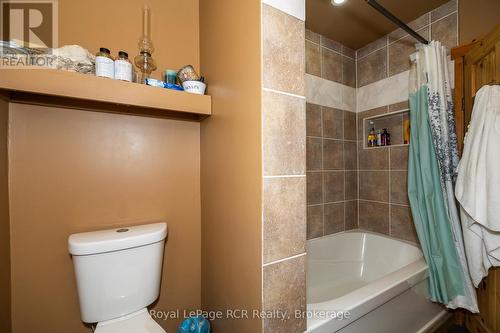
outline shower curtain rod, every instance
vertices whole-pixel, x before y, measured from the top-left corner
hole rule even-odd
[[[390,12],[384,7],[381,5],[375,0],[366,0],[367,3],[383,15],[392,21],[397,25],[407,32],[416,39],[420,42],[424,44],[429,44],[429,41],[427,40],[419,34],[412,29],[406,24]]]

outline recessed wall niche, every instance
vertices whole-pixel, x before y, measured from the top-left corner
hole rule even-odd
[[[365,118],[363,122],[363,131],[361,139],[363,142],[363,149],[371,149],[384,148],[396,146],[402,146],[409,145],[410,135],[410,117],[408,109],[398,111],[389,113]],[[384,133],[384,129],[391,136],[386,145],[380,143],[380,137],[377,141],[377,134]],[[369,135],[372,130],[377,142],[372,146],[369,142]]]

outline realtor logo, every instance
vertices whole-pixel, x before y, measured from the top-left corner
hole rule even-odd
[[[50,49],[57,48],[57,35],[58,31],[57,22],[57,1],[31,1],[9,0],[0,0],[0,40],[7,41],[14,41],[23,47]]]

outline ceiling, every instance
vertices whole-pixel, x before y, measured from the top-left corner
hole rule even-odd
[[[330,0],[306,0],[306,27],[311,30],[343,44],[353,49],[358,49],[375,40],[389,33],[397,28],[395,24],[374,9],[363,0],[348,0],[340,6],[333,6]],[[379,3],[404,22],[409,22],[449,1],[447,0],[379,0]]]

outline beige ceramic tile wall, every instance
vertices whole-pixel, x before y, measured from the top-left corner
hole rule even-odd
[[[306,29],[306,73],[339,83],[352,87],[356,87],[356,76],[355,51],[339,43]]]
[[[263,64],[262,120],[263,182],[263,310],[306,310],[305,261],[306,219],[306,118],[304,90],[305,58],[305,25],[303,21],[276,8],[263,4],[262,12]],[[265,333],[284,332],[288,333],[303,332],[306,328],[306,320],[292,318],[287,320],[273,319],[265,319],[263,325]]]
[[[407,191],[408,145],[403,145],[390,147],[364,148],[364,142],[366,138],[362,124],[365,118],[393,112],[408,110],[408,102],[403,102],[358,113],[358,137],[359,181],[359,228],[389,235],[393,237],[416,243],[418,242],[412,218],[408,200]]]
[[[314,104],[307,103],[306,111],[307,157],[307,238],[310,239],[355,228],[357,224],[357,193],[358,187],[356,125],[356,113],[335,109]]]
[[[358,123],[359,193],[359,228],[382,233],[398,238],[417,243],[418,241],[412,220],[407,193],[408,146],[367,149],[363,147],[363,142],[367,137],[362,128],[363,119],[376,115],[408,109],[408,101],[399,103],[385,106],[357,113]],[[415,40],[407,35],[403,30],[397,29],[388,35],[356,51],[357,59],[358,88],[366,85],[409,70],[410,66],[409,55],[415,51]],[[458,45],[457,16],[457,0],[452,0],[413,21],[409,25],[428,40],[438,40],[450,48]]]
[[[306,111],[307,129],[307,237],[309,239],[357,228],[357,199],[358,177],[357,172],[356,113],[315,104],[307,103]],[[356,87],[355,51],[316,33],[306,30],[306,73],[347,86]]]
[[[394,237],[412,242],[418,242],[411,216],[407,194],[407,174],[408,146],[396,146],[384,148],[366,149],[362,146],[366,136],[362,128],[363,119],[376,115],[408,109],[408,101],[380,107],[355,114],[358,130],[352,137],[342,137],[341,130],[342,119],[348,112],[307,103],[307,234],[309,239],[345,230],[358,228],[386,234]],[[354,52],[334,41],[329,40],[313,32],[306,30],[306,73],[358,88],[407,71],[410,67],[409,55],[415,51],[415,40],[407,35],[403,30],[398,29]],[[450,48],[458,44],[457,20],[457,0],[452,0],[411,22],[410,26],[427,39],[440,41]],[[349,153],[345,146],[351,144],[351,140],[357,139],[356,164],[346,163],[346,157]],[[399,138],[396,127],[391,131],[395,138]],[[350,68],[351,56],[354,60],[355,70]],[[350,190],[352,184],[356,184],[356,190]],[[339,142],[345,145],[341,148]]]
[[[380,80],[400,73],[409,70],[410,66],[409,55],[415,51],[415,39],[410,36],[400,28],[391,33],[371,43],[356,51],[357,81],[357,87],[361,87]],[[458,44],[458,29],[457,21],[458,15],[457,8],[457,0],[452,0],[432,11],[423,15],[410,23],[409,26],[421,35],[428,40],[439,40],[445,45],[451,48]]]

